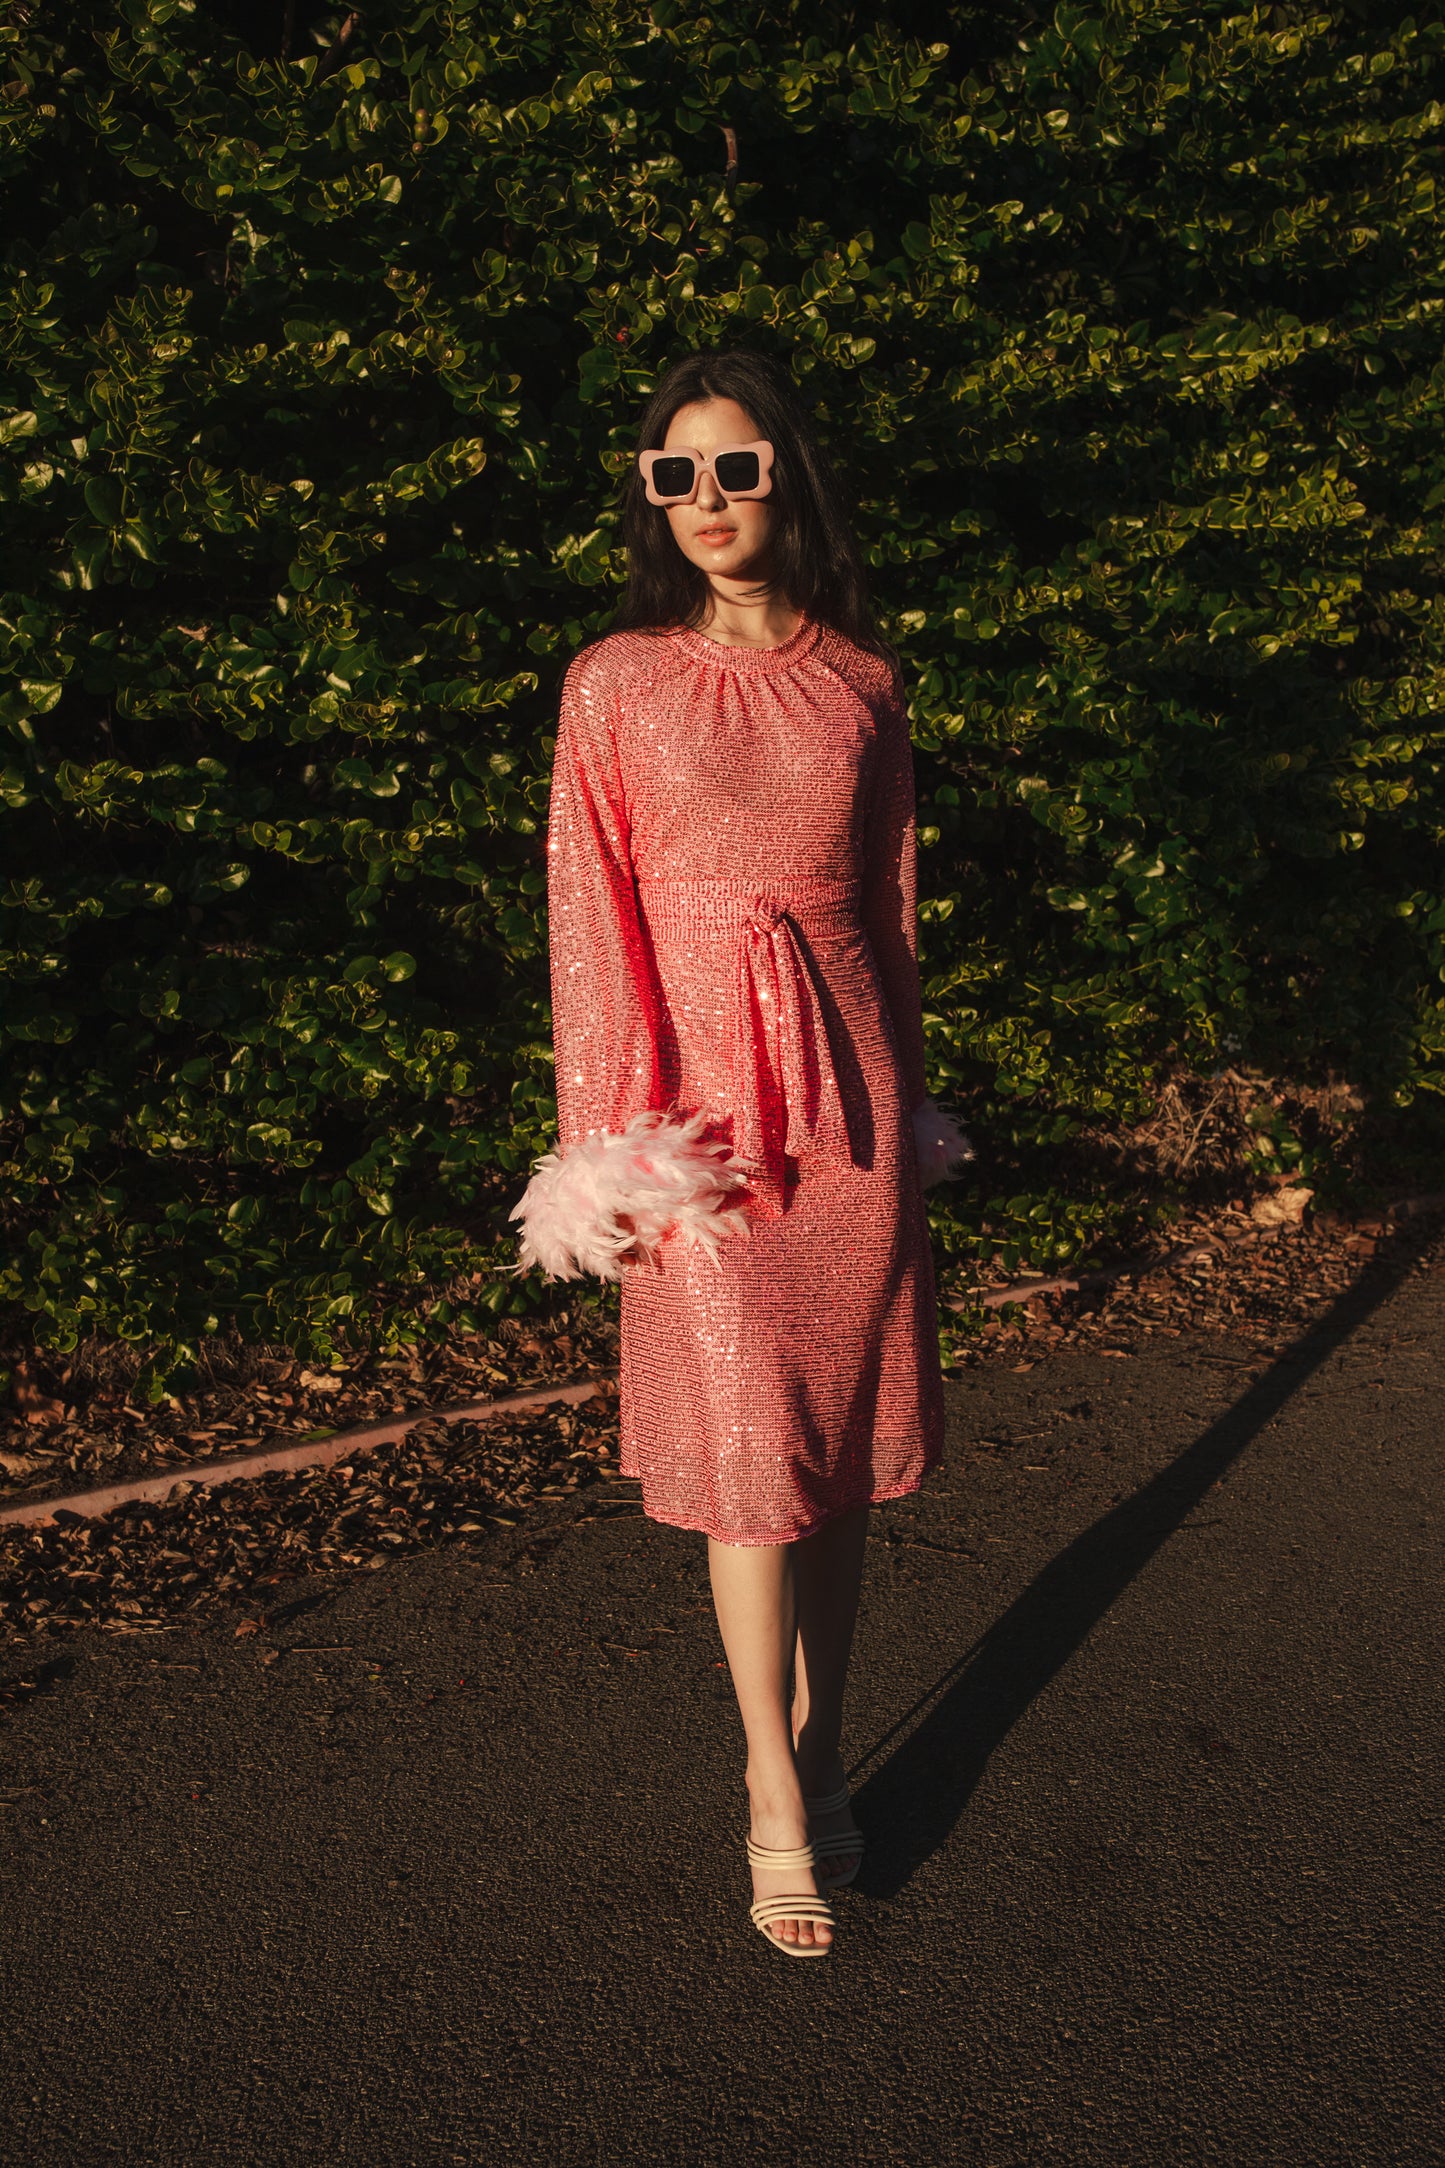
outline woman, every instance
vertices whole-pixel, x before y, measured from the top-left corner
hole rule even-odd
[[[926,1098],[916,948],[912,756],[894,668],[872,632],[859,554],[808,419],[786,379],[756,356],[692,355],[670,371],[645,412],[624,514],[629,580],[615,631],[574,660],[563,691],[549,834],[549,896],[559,1136],[513,1216],[523,1222],[522,1261],[561,1276],[596,1271],[622,1280],[622,1472],[640,1477],[649,1516],[706,1534],[716,1613],[746,1733],[755,1923],[786,1955],[822,1957],[834,1936],[827,1893],[853,1880],[863,1855],[840,1759],[841,1712],[871,1503],[914,1491],[939,1455],[942,1420],[935,1297],[919,1172],[938,1178],[967,1148]]]

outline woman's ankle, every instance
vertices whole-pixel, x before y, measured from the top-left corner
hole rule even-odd
[[[806,1796],[830,1795],[843,1782],[844,1770],[840,1746],[836,1739],[821,1741],[810,1738],[806,1725],[798,1736],[795,1759],[800,1781]]]
[[[745,1772],[745,1782],[753,1812],[773,1817],[791,1814],[801,1809],[802,1789],[796,1768],[789,1763],[777,1766],[749,1767]]]

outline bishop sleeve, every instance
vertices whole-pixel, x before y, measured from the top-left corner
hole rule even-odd
[[[717,1241],[745,1227],[731,1193],[746,1184],[727,1147],[708,1140],[701,1116],[688,1120],[658,1106],[660,987],[641,917],[632,862],[629,808],[618,747],[616,686],[594,650],[574,661],[564,685],[554,763],[548,829],[548,907],[558,1130],[558,1147],[538,1160],[525,1194],[509,1216],[521,1224],[520,1267],[567,1279],[589,1272],[616,1279],[631,1265],[655,1262],[661,1243],[671,1235],[700,1246],[717,1262]]]
[[[548,913],[559,1141],[564,1149],[594,1130],[621,1132],[632,1116],[655,1106],[659,991],[641,927],[632,863],[629,816],[607,687],[582,657],[571,666],[564,685],[553,771],[548,830]]]
[[[920,1176],[925,1187],[950,1176],[974,1153],[952,1117],[928,1098],[917,952],[917,850],[915,794],[911,744],[906,715],[898,695],[892,690],[875,707],[877,732],[864,855],[863,914],[893,1029],[905,1099],[911,1111]]]

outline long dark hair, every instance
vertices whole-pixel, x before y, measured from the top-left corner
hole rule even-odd
[[[661,448],[675,414],[690,403],[718,399],[733,399],[750,417],[755,433],[776,447],[770,501],[776,511],[770,552],[770,585],[792,606],[865,647],[893,658],[876,633],[861,556],[838,484],[806,410],[785,373],[761,355],[737,350],[689,354],[670,368],[642,414],[636,449]],[[617,629],[659,630],[701,624],[707,612],[707,576],[679,550],[664,512],[648,503],[640,471],[632,467],[622,509],[628,580],[613,626]]]

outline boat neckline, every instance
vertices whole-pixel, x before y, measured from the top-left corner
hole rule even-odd
[[[724,668],[765,669],[794,659],[815,643],[819,629],[817,622],[805,613],[794,633],[782,642],[766,646],[751,646],[722,642],[691,628],[679,627],[670,635],[690,654]]]

